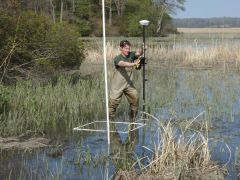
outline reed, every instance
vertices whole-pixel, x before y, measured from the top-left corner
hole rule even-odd
[[[184,45],[177,48],[175,47],[172,48],[160,47],[149,48],[149,59],[153,61],[154,64],[172,65],[179,66],[196,67],[194,68],[203,67],[211,68],[220,67],[226,67],[226,66],[235,68],[239,68],[240,56],[239,44],[235,44],[231,45],[226,43],[222,43],[215,46],[205,47],[199,47],[196,41],[194,45]]]
[[[129,171],[119,171],[116,175],[116,179],[127,179],[124,177],[128,177],[131,179],[137,179],[141,180],[146,179],[223,179],[226,174],[226,168],[217,164],[210,159],[209,142],[207,131],[205,135],[203,132],[197,131],[192,131],[189,127],[196,121],[199,116],[203,115],[203,112],[197,116],[190,121],[179,131],[179,127],[176,127],[170,120],[166,123],[162,123],[159,119],[149,114],[146,114],[150,117],[155,121],[158,126],[159,141],[156,144],[154,149],[152,149],[145,147],[153,153],[153,157],[146,166],[140,166],[141,170],[140,174],[135,173],[135,170]],[[205,120],[205,129],[208,129],[208,124]]]
[[[59,77],[56,84],[48,83],[46,86],[39,83],[34,83],[30,81],[22,82],[18,82],[15,86],[9,87],[4,87],[0,85],[2,90],[1,94],[4,93],[8,95],[4,106],[4,110],[0,117],[0,136],[6,136],[20,134],[28,130],[45,133],[47,132],[51,133],[55,131],[71,133],[73,127],[82,124],[82,123],[95,120],[104,116],[105,109],[104,108],[104,89],[102,81],[103,81],[103,75],[98,73],[98,76],[85,79],[80,78],[73,83],[73,79],[70,77]]]
[[[190,41],[185,41],[184,39],[176,41],[172,39],[166,42],[160,41],[159,43],[157,38],[151,38],[151,42],[147,42],[148,46],[146,53],[146,56],[148,60],[150,65],[156,66],[157,65],[161,66],[170,65],[185,67],[206,68],[222,67],[225,69],[232,68],[230,67],[239,69],[240,59],[240,42],[233,42],[229,39],[209,38],[206,42],[202,42],[201,39],[195,38]],[[103,64],[102,49],[99,43],[99,46],[92,48],[88,48],[86,54],[86,62],[99,64]],[[118,45],[116,41],[109,41],[106,46],[107,50],[107,59],[109,67],[113,67],[113,59],[119,52]],[[134,42],[133,50],[138,50],[140,46],[139,40],[138,42]]]

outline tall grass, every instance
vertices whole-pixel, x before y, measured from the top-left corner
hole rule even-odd
[[[4,105],[2,106],[4,110],[0,115],[0,135],[3,136],[19,134],[28,130],[39,132],[60,131],[67,132],[71,132],[73,127],[82,124],[82,123],[103,117],[105,110],[103,104],[104,102],[103,75],[99,74],[99,76],[82,79],[74,80],[70,77],[59,77],[56,84],[50,83],[46,85],[42,85],[39,83],[34,83],[30,81],[18,82],[15,86],[7,87],[1,85],[1,94],[7,94]]]
[[[149,38],[146,44],[147,44],[146,56],[148,61],[149,61],[149,65],[163,65],[161,66],[168,65],[193,67],[197,68],[201,67],[222,67],[226,70],[231,67],[239,69],[240,59],[240,43],[235,41],[231,38],[210,37],[203,42],[197,36],[193,36],[193,40],[189,40],[183,39],[187,37],[185,35],[182,40],[181,37],[168,39],[167,41],[156,38]],[[86,62],[97,63],[103,63],[102,52],[102,47],[99,41],[95,41],[95,48],[87,48],[86,57]],[[119,49],[118,40],[112,41],[107,42],[107,58],[109,65],[113,65],[113,59],[116,55],[120,53]],[[141,39],[139,38],[138,40],[134,39],[132,44],[133,44],[132,50],[138,50],[141,46]]]
[[[226,68],[229,67],[235,68],[239,68],[240,58],[240,49],[239,51],[240,44],[235,44],[231,45],[226,42],[221,43],[214,46],[201,47],[196,40],[194,45],[184,45],[178,44],[179,48],[174,46],[170,48],[168,47],[164,47],[156,46],[148,50],[148,54],[149,59],[153,61],[153,64],[166,65],[171,65],[200,68],[203,67],[211,68],[222,67]]]
[[[194,131],[189,128],[197,119],[197,118],[204,113],[200,113],[197,117],[193,118],[191,121],[187,122],[185,127],[182,127],[179,132],[179,127],[175,126],[172,121],[168,121],[167,123],[163,123],[158,119],[154,116],[150,115],[156,123],[158,127],[157,131],[159,141],[155,144],[155,149],[151,150],[149,147],[144,147],[149,150],[153,153],[153,157],[149,161],[148,165],[145,166],[141,165],[141,160],[137,160],[136,164],[140,164],[141,173],[136,174],[135,170],[125,171],[119,171],[116,175],[116,179],[136,179],[140,180],[147,179],[223,179],[226,174],[226,169],[224,166],[222,167],[215,162],[212,161],[209,149],[209,141],[207,132],[206,130],[206,134],[202,132],[196,130]],[[204,129],[208,129],[208,124],[206,120],[203,125]]]

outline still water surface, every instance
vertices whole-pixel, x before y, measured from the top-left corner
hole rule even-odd
[[[147,88],[147,98],[150,113],[163,122],[171,121],[178,124],[188,119],[192,119],[200,114],[196,121],[200,124],[203,123],[203,119],[207,120],[210,128],[209,132],[209,146],[211,153],[211,159],[217,161],[223,165],[227,165],[229,173],[226,179],[237,179],[236,165],[240,164],[240,105],[240,74],[235,72],[223,72],[219,70],[189,70],[179,69],[169,70],[153,67],[147,70],[148,77]],[[105,133],[93,132],[74,132],[73,136],[55,150],[63,152],[56,156],[49,155],[52,149],[46,149],[31,153],[11,154],[9,157],[4,154],[0,163],[0,179],[4,179],[8,178],[13,179],[43,179],[105,179],[111,178],[115,171],[119,168],[127,169],[135,162],[143,157],[150,157],[153,155],[151,151],[158,142],[157,123],[155,120],[148,120],[145,127],[135,131],[130,134],[125,134],[111,133],[111,146],[107,147],[107,137]],[[127,120],[127,113],[118,115],[117,121]],[[140,79],[136,85],[138,89],[142,89]],[[147,158],[142,160],[143,165],[147,165],[148,161]],[[126,127],[120,125],[116,127],[119,130]],[[136,165],[137,170],[139,165]]]

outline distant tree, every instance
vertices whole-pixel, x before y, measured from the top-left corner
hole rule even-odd
[[[179,27],[196,28],[204,28],[208,27],[209,28],[226,27],[240,27],[240,18],[226,17],[220,17],[218,18],[189,18],[177,19],[173,19],[173,24],[175,27]]]
[[[117,9],[117,14],[119,17],[122,16],[125,9],[126,5],[128,1],[126,0],[114,0],[115,5]]]
[[[165,13],[171,14],[175,14],[177,9],[184,10],[185,10],[184,6],[185,0],[152,0],[157,10],[156,12],[158,12],[157,17],[158,15],[158,21],[156,33],[159,34],[161,32],[162,26],[162,21]]]
[[[151,35],[161,34],[163,27],[167,25],[169,30],[170,28],[169,23],[171,20],[170,14],[174,13],[179,9],[184,10],[183,5],[186,0],[105,0],[106,13],[108,17],[109,31],[107,33],[111,35],[137,35],[141,33],[141,29],[138,23],[139,19],[147,19],[151,20],[151,25],[148,29]],[[0,0],[0,8],[7,9],[9,12],[14,13],[22,11],[32,10],[37,14],[43,14],[49,16],[54,23],[62,22],[66,21],[79,27],[79,32],[84,36],[101,36],[102,34],[101,30],[102,24],[101,25],[102,13],[101,6],[102,0]],[[154,33],[151,31],[155,28]]]
[[[111,28],[112,24],[112,12],[113,4],[113,0],[106,0],[105,3],[105,7],[108,8],[109,14],[109,25]]]

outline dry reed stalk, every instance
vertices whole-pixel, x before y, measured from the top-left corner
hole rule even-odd
[[[226,169],[218,165],[210,159],[210,154],[208,144],[208,138],[204,136],[201,132],[195,131],[190,137],[186,135],[188,128],[197,118],[204,113],[201,113],[193,119],[190,123],[186,125],[186,129],[178,135],[176,129],[171,121],[170,121],[165,125],[151,115],[147,114],[155,120],[156,120],[159,127],[160,133],[160,141],[155,147],[154,155],[152,159],[149,164],[142,169],[142,173],[138,175],[131,170],[129,174],[125,171],[119,171],[123,174],[129,178],[127,179],[137,179],[141,180],[146,179],[223,179],[226,174]],[[117,174],[117,177],[122,177],[124,180],[124,177]],[[208,126],[206,120],[206,129]]]
[[[86,61],[92,63],[102,64],[103,62],[103,51],[101,46],[99,46],[95,48],[88,48],[86,51]],[[108,60],[106,61],[111,62],[116,55],[119,54],[119,48],[114,45],[113,43],[109,42],[107,42],[106,45],[106,49],[107,55],[106,53],[107,59]]]
[[[173,62],[177,62],[181,65],[201,65],[199,66],[207,65],[212,66],[223,63],[228,63],[232,64],[236,66],[240,63],[240,51],[239,44],[234,45],[230,45],[223,43],[216,46],[212,46],[204,48],[199,48],[196,46],[194,47],[190,45],[186,46],[182,46],[178,48],[156,46],[148,48],[147,53],[147,58],[154,62],[151,63],[156,63],[166,61],[169,63]],[[103,64],[102,50],[100,49],[88,49],[86,57],[86,62]],[[114,57],[119,53],[119,49],[114,47],[114,45],[110,43],[107,43],[107,59],[109,64],[111,64]]]

